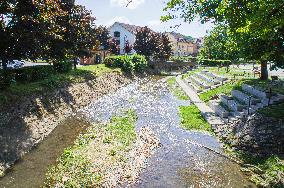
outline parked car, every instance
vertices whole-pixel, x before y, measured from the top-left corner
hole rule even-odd
[[[24,61],[16,60],[12,60],[8,62],[7,67],[9,69],[15,69],[23,67],[24,63]]]

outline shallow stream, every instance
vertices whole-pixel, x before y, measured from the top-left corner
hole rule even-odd
[[[242,173],[239,166],[226,158],[201,146],[205,146],[221,153],[223,152],[217,139],[205,133],[184,130],[180,126],[180,119],[178,113],[178,107],[182,105],[190,105],[190,101],[179,101],[168,91],[165,80],[156,77],[150,78],[131,84],[120,89],[115,93],[107,95],[96,101],[92,101],[88,107],[79,111],[94,123],[98,122],[105,123],[115,114],[119,114],[128,109],[135,109],[138,116],[138,121],[136,125],[137,131],[143,127],[150,127],[160,139],[161,143],[161,147],[156,151],[153,157],[149,159],[147,167],[143,171],[139,179],[136,183],[122,186],[124,187],[151,187],[160,188],[198,187],[224,187],[229,188],[256,187],[250,183]],[[0,179],[0,187],[8,187],[27,188],[40,187],[44,181],[44,175],[49,166],[55,164],[56,158],[60,156],[64,148],[71,146],[78,134],[86,129],[89,124],[77,120],[74,118],[68,120],[57,127],[53,133],[36,148],[28,154],[20,161],[13,168],[4,178]]]

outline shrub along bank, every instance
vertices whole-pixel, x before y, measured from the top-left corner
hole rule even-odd
[[[148,66],[148,63],[145,57],[141,55],[135,54],[133,55],[124,55],[110,56],[105,59],[104,63],[109,67],[113,67],[120,68],[124,71],[129,72],[137,72],[141,73],[145,71],[145,70]]]
[[[111,68],[107,67],[103,64],[98,65],[94,65],[79,67],[75,70],[72,70],[66,73],[58,73],[54,72],[53,66],[41,66],[29,67],[21,69],[11,70],[13,73],[13,77],[11,85],[8,88],[0,90],[0,104],[4,104],[8,103],[13,96],[19,97],[24,96],[30,95],[38,92],[42,92],[46,90],[53,90],[56,88],[66,85],[74,83],[79,83],[94,79],[99,76],[105,73],[116,72],[121,72],[121,68]]]

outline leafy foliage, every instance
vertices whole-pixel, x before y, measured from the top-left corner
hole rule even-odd
[[[128,40],[125,42],[125,45],[124,50],[125,54],[130,54],[133,48],[132,44],[131,46]]]
[[[153,32],[152,30],[147,27],[143,27],[142,29],[138,29],[136,32],[136,40],[134,44],[134,50],[139,54],[143,55],[148,59],[153,58],[153,57],[160,60],[168,60],[172,54],[172,49],[171,44],[168,37],[164,34],[158,33]]]
[[[111,37],[109,33],[109,31],[106,27],[102,26],[100,26],[95,29],[96,36],[96,40],[100,43],[99,44],[101,48],[102,46],[103,50],[109,50],[110,48],[110,44],[109,39],[110,41]]]
[[[119,67],[123,70],[127,72],[135,72],[133,71],[140,72],[144,72],[148,65],[147,61],[144,56],[136,54],[130,56],[128,55],[110,56],[106,58],[104,62],[107,66],[112,67]]]
[[[223,60],[227,60],[236,61],[239,57],[239,49],[238,49],[236,40],[230,30],[226,25],[218,25],[210,32],[209,36],[206,36],[204,40],[204,44],[203,45],[198,56],[199,59],[208,59]]]
[[[110,40],[109,43],[110,52],[115,55],[118,55],[120,52],[120,48],[118,43],[116,39],[114,39],[114,38]]]
[[[5,72],[9,60],[14,59],[30,59],[34,60],[38,58],[43,58],[56,63],[55,67],[62,66],[61,63],[67,59],[78,57],[88,56],[90,55],[89,51],[95,44],[95,32],[93,23],[94,19],[91,14],[84,6],[76,5],[74,0],[61,1],[57,0],[52,1],[48,0],[37,0],[31,1],[23,0],[5,0],[0,3],[0,58]]]
[[[167,35],[162,33],[163,34],[158,34],[159,41],[157,51],[155,54],[155,58],[162,60],[169,60],[169,59],[173,53],[173,52],[172,48],[171,43]]]
[[[284,45],[283,47],[284,39],[284,12],[283,10],[284,4],[282,0],[271,0],[263,1],[264,0],[249,1],[223,0],[203,1],[169,0],[165,9],[169,13],[161,19],[165,21],[179,17],[180,17],[187,22],[192,22],[197,16],[203,22],[213,21],[220,24],[226,24],[235,38],[242,58],[250,60],[256,60],[261,62],[262,67],[262,71],[261,79],[268,79],[267,68],[267,61],[271,61],[274,62],[274,67],[284,67]],[[234,44],[230,47],[234,48]]]

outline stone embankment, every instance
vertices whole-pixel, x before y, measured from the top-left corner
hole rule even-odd
[[[105,94],[116,91],[119,88],[126,84],[130,83],[132,79],[120,73],[114,72],[113,73],[109,73],[92,80],[82,83],[75,84],[60,88],[54,91],[36,94],[32,96],[27,96],[20,98],[15,98],[13,103],[5,106],[0,106],[0,177],[4,175],[4,171],[11,166],[14,162],[20,158],[33,147],[51,133],[54,128],[62,121],[86,106],[92,101],[97,99]]]
[[[248,153],[255,154],[263,156],[268,156],[272,154],[278,154],[284,156],[284,121],[280,119],[270,118],[272,117],[266,117],[258,113],[254,113],[256,114],[251,115],[247,118],[238,120],[234,122],[228,123],[229,124],[214,127],[214,132],[226,143],[230,144],[234,148],[244,151]]]

